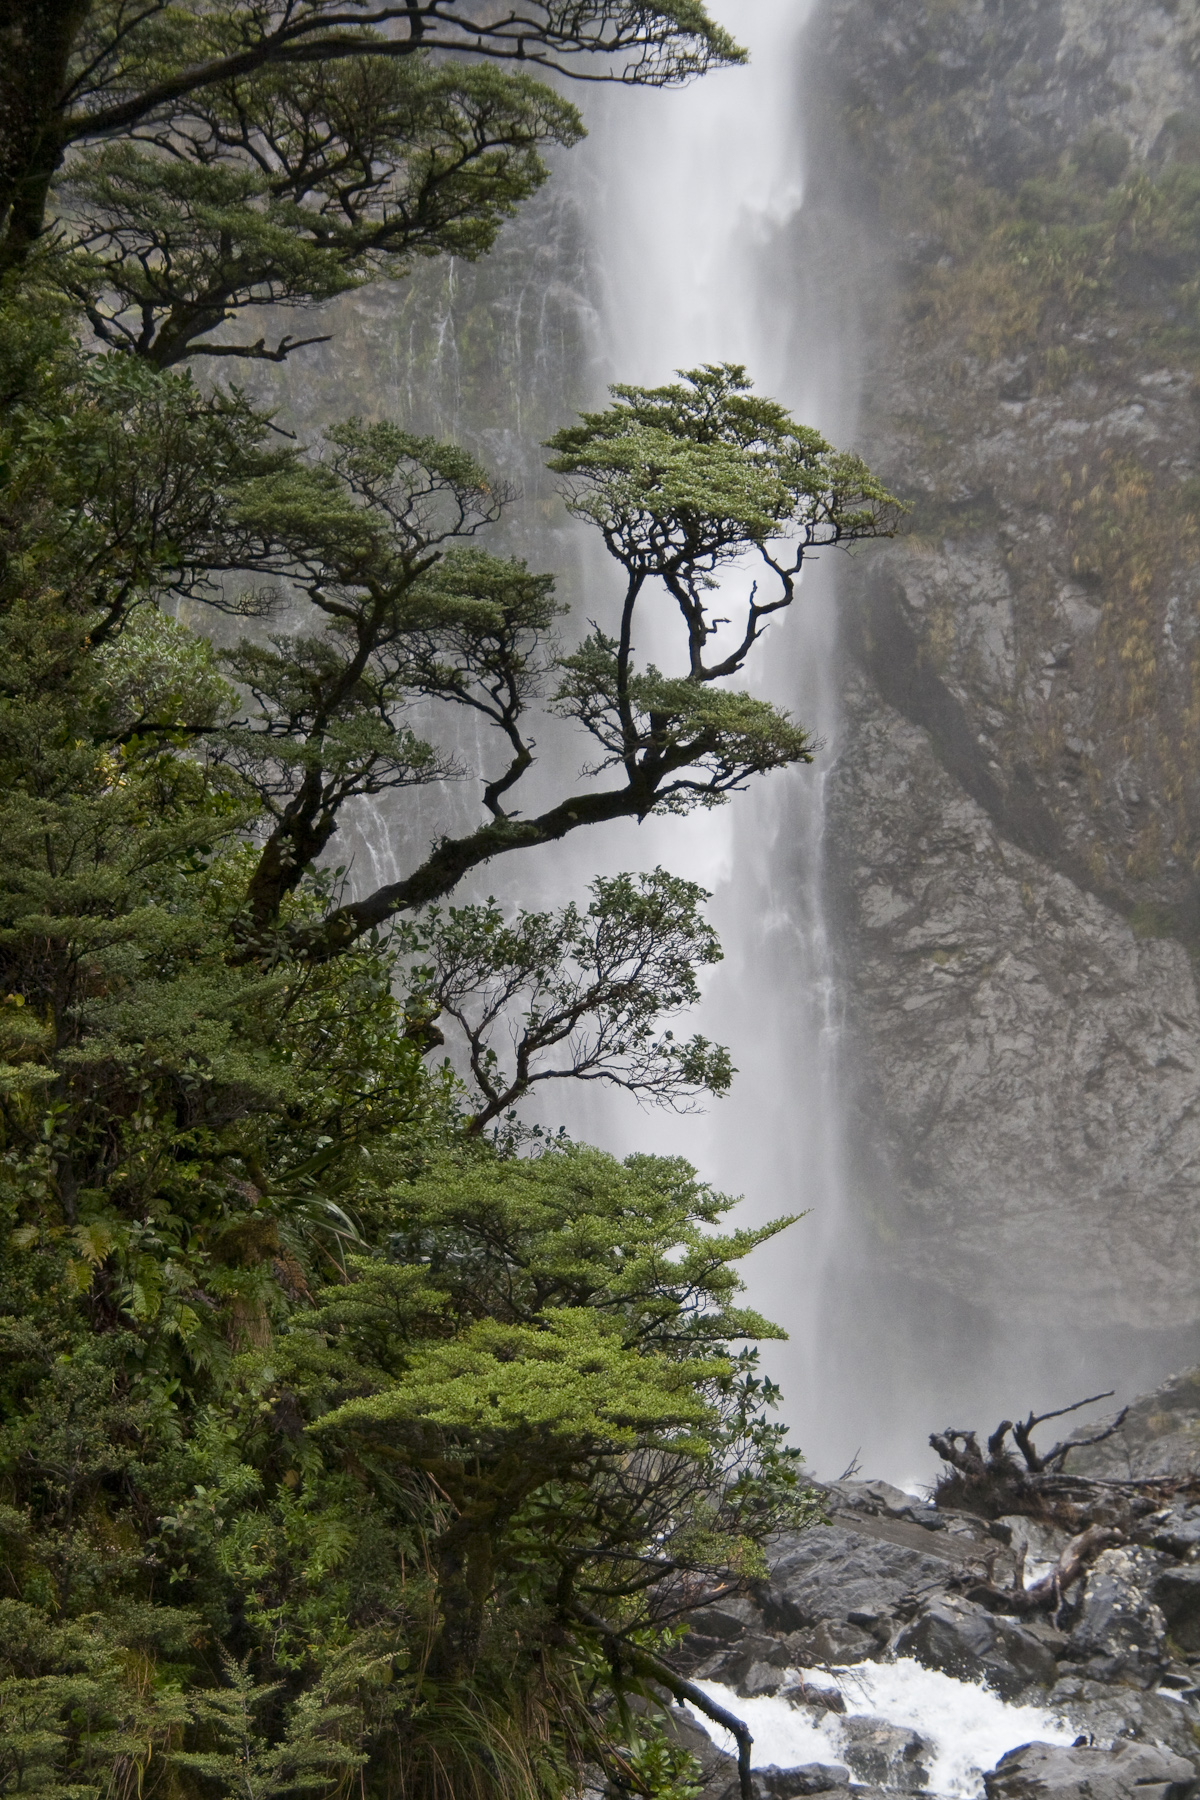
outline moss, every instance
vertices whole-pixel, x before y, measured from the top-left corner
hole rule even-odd
[[[1168,938],[1176,935],[1179,929],[1179,918],[1176,909],[1150,901],[1142,901],[1133,905],[1128,914],[1129,923],[1134,936],[1140,939]]]
[[[950,501],[935,495],[923,494],[911,502],[911,509],[899,534],[919,548],[940,546],[947,539],[969,538],[994,530],[1003,518],[1003,511],[993,491],[988,490],[959,501]]]
[[[921,408],[888,423],[905,445],[914,504],[905,535],[907,552],[938,553],[949,540],[982,538],[1006,523],[1003,547],[979,544],[980,554],[1005,571],[1012,599],[1014,676],[977,664],[954,583],[933,582],[919,627],[923,657],[978,699],[1013,710],[1001,740],[989,729],[988,742],[1004,765],[1033,770],[1041,799],[1073,847],[1071,868],[1137,922],[1186,938],[1191,876],[1200,870],[1200,632],[1192,609],[1200,557],[1200,478],[1180,482],[1139,448],[1113,450],[1098,409],[1129,403],[1140,378],[1167,368],[1184,378],[1159,394],[1177,416],[1190,373],[1200,397],[1200,110],[1173,115],[1146,157],[1106,122],[1083,132],[1067,148],[984,164],[972,124],[990,81],[1012,91],[1045,91],[1046,68],[1001,69],[991,61],[952,93],[921,66],[879,103],[858,104],[849,123],[890,231],[908,253],[896,358],[910,365]],[[1002,401],[1034,401],[1075,388],[1069,399],[1032,416],[1028,458],[1018,454],[1002,478],[998,454],[988,464],[999,491],[959,498],[980,420]],[[1067,416],[1077,425],[1079,454],[1056,469],[1039,460],[1050,443],[1037,421]],[[1067,661],[1048,655],[1064,637],[1072,646]],[[1086,737],[1087,756],[1065,750]]]
[[[1170,140],[1171,159],[1158,168],[1130,161],[1130,143],[1119,133],[1102,129],[1087,133],[1054,166],[1009,193],[955,168],[950,148],[938,144],[937,106],[924,117],[890,122],[895,165],[901,176],[880,175],[885,208],[937,241],[943,253],[909,279],[909,318],[931,341],[958,344],[991,362],[1016,351],[1035,352],[1042,360],[1041,377],[1051,390],[1093,366],[1095,356],[1076,340],[1081,326],[1107,307],[1136,314],[1140,327],[1200,359],[1200,128],[1180,121]],[[861,111],[855,121],[857,133],[879,132],[880,121]]]

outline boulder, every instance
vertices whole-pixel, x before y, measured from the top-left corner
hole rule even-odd
[[[793,1800],[798,1797],[820,1794],[829,1795],[847,1791],[851,1773],[845,1766],[812,1763],[792,1768],[769,1767],[753,1771],[753,1789],[756,1800]],[[735,1783],[731,1800],[737,1800],[740,1791]]]
[[[938,1531],[946,1529],[949,1522],[948,1516],[931,1503],[881,1480],[869,1481],[848,1480],[828,1484],[824,1490],[828,1507],[836,1515],[847,1514],[919,1524],[927,1530]]]
[[[919,1618],[901,1632],[894,1643],[897,1655],[910,1656],[925,1666],[964,1680],[983,1680],[1008,1701],[1033,1685],[1050,1686],[1059,1674],[1053,1642],[1066,1645],[1062,1635],[990,1613],[978,1604],[953,1596],[943,1596],[930,1605]]]
[[[1034,1743],[1009,1751],[985,1778],[986,1800],[1192,1800],[1200,1787],[1188,1762],[1161,1747],[1125,1742],[1108,1749],[1078,1746],[1070,1748]]]
[[[897,1793],[920,1793],[926,1789],[934,1750],[931,1744],[914,1731],[872,1717],[848,1717],[841,1723],[842,1751],[856,1781],[875,1783]]]
[[[1152,1686],[1167,1662],[1164,1646],[1166,1624],[1162,1611],[1149,1596],[1162,1568],[1162,1559],[1147,1550],[1127,1547],[1105,1550],[1090,1570],[1078,1616],[1071,1632],[1067,1653],[1073,1661],[1084,1663],[1098,1679]]]
[[[770,1696],[777,1694],[786,1679],[785,1670],[771,1663],[756,1660],[738,1676],[735,1685],[736,1694],[744,1698]]]
[[[1200,1546],[1200,1506],[1176,1500],[1174,1505],[1146,1521],[1145,1528],[1155,1548],[1179,1557],[1195,1554]]]
[[[1055,1684],[1045,1702],[1053,1712],[1061,1714],[1076,1730],[1100,1745],[1124,1739],[1163,1746],[1186,1758],[1200,1770],[1200,1711],[1191,1702],[1121,1684],[1105,1684],[1070,1675]]]
[[[690,1632],[703,1637],[725,1641],[737,1640],[746,1630],[762,1630],[761,1610],[749,1596],[737,1595],[726,1597],[687,1615],[684,1620]]]
[[[749,1596],[730,1596],[686,1616],[687,1635],[673,1654],[673,1661],[683,1672],[708,1677],[723,1676],[724,1664],[731,1654],[737,1655],[744,1640],[751,1636],[763,1637],[763,1620],[759,1608]]]
[[[881,1647],[880,1642],[874,1635],[847,1621],[829,1619],[820,1621],[804,1630],[790,1632],[785,1639],[792,1664],[799,1668],[852,1665],[879,1656]]]
[[[876,1618],[891,1613],[898,1601],[943,1586],[948,1571],[945,1559],[908,1546],[836,1526],[820,1527],[781,1540],[775,1548],[769,1580],[759,1597],[768,1625],[785,1632],[802,1631],[826,1620],[849,1623],[854,1615]]]
[[[883,1480],[843,1480],[827,1484],[824,1489],[830,1509],[838,1511],[861,1512],[869,1516],[885,1516],[902,1517],[913,1504],[913,1496]]]
[[[1150,1586],[1149,1597],[1162,1613],[1168,1631],[1175,1644],[1185,1651],[1200,1651],[1200,1566],[1193,1564],[1165,1568],[1159,1572]]]
[[[784,1670],[796,1660],[783,1639],[760,1630],[744,1632],[741,1637],[730,1640],[694,1640],[691,1636],[684,1640],[685,1656],[675,1658],[678,1666],[702,1679],[716,1679],[736,1688],[741,1693],[773,1693],[780,1684]],[[749,1688],[744,1685],[752,1669],[760,1665],[765,1670],[774,1670],[774,1686],[766,1673],[757,1677],[758,1685]],[[698,1649],[707,1653],[697,1657]]]
[[[1134,1400],[1118,1433],[1100,1444],[1072,1451],[1067,1472],[1130,1479],[1155,1477],[1184,1478],[1200,1469],[1200,1369],[1191,1369],[1166,1381],[1158,1388]],[[1087,1436],[1090,1428],[1082,1425],[1074,1436]]]
[[[829,1712],[844,1716],[847,1710],[845,1698],[837,1689],[815,1686],[800,1680],[788,1685],[782,1690],[780,1697],[794,1707],[811,1710],[816,1716]]]
[[[1024,1554],[1024,1575],[1026,1588],[1053,1566],[1067,1543],[1069,1534],[1060,1528],[1022,1515],[1007,1515],[993,1522],[994,1533],[1010,1546],[1015,1559]]]

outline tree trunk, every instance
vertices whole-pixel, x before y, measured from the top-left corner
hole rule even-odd
[[[23,263],[43,230],[48,190],[62,158],[61,124],[70,54],[91,7],[91,0],[0,0],[0,274]]]

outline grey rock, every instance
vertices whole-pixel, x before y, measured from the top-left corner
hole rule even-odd
[[[1184,1324],[1200,1314],[1200,1221],[1177,1201],[1200,1164],[1200,1118],[1189,1110],[1200,1053],[1200,1007],[1186,950],[1168,940],[1140,940],[1116,911],[1005,838],[979,802],[956,787],[924,733],[857,681],[849,682],[845,748],[829,784],[843,962],[850,983],[848,1027],[858,1080],[853,1132],[861,1180],[868,1195],[886,1185],[890,1280],[936,1281],[964,1301],[1019,1296],[1001,1340],[1017,1355],[1032,1332],[1045,1339],[1052,1319],[1090,1329],[1099,1315],[1139,1327]],[[1157,1071],[1144,1087],[1123,1078],[1130,1064]]]
[[[840,1512],[860,1512],[867,1516],[903,1517],[913,1504],[913,1496],[889,1483],[879,1480],[843,1480],[827,1484],[824,1489],[830,1508]]]
[[[986,1800],[1191,1800],[1198,1788],[1193,1769],[1184,1759],[1151,1745],[1120,1744],[1110,1749],[1087,1747],[1067,1748],[1035,1743],[1011,1750],[985,1778]]]
[[[986,299],[989,266],[951,229],[942,243],[928,176],[1007,206],[1028,177],[1062,170],[1094,129],[1129,147],[1132,171],[1154,180],[1177,120],[1200,113],[1194,13],[1170,0],[1019,0],[938,8],[919,0],[829,0],[811,47],[812,98],[853,96],[854,130],[825,130],[823,230],[838,232],[869,273],[855,297],[861,389],[856,443],[876,471],[918,501],[917,531],[853,563],[839,595],[850,657],[844,725],[825,793],[837,960],[846,992],[844,1064],[855,1072],[856,1239],[848,1292],[887,1291],[887,1324],[931,1290],[977,1312],[970,1320],[946,1302],[955,1353],[972,1344],[978,1376],[1024,1359],[1032,1374],[1062,1374],[1062,1400],[1090,1390],[1038,1352],[1060,1321],[1068,1350],[1084,1332],[1191,1331],[1200,1316],[1200,1222],[1193,1201],[1200,1160],[1200,1007],[1185,939],[1194,938],[1200,783],[1151,745],[1184,742],[1195,642],[1200,564],[1165,540],[1147,616],[1155,657],[1145,736],[1134,743],[1112,689],[1111,617],[1123,602],[1103,558],[1081,573],[1061,486],[1067,471],[1126,457],[1145,467],[1157,492],[1197,471],[1188,359],[1145,335],[1143,307],[1163,318],[1149,263],[1123,297],[1083,306],[1071,329],[1077,374],[1048,384],[1037,327],[1014,341]],[[929,1330],[914,1334],[879,1415],[900,1409],[933,1350]],[[867,1308],[847,1304],[835,1351],[852,1350]],[[932,325],[938,274],[961,300]],[[969,1381],[941,1358],[938,1374],[957,1399]],[[1172,1352],[1144,1341],[1150,1380]],[[866,198],[887,168],[886,200],[876,211]],[[847,1359],[846,1394],[870,1365]]]
[[[1087,1739],[1101,1745],[1121,1740],[1162,1745],[1200,1767],[1200,1709],[1191,1701],[1118,1683],[1101,1683],[1076,1676],[1066,1676],[1053,1686],[1046,1705],[1060,1713]]]
[[[841,1726],[843,1754],[856,1780],[875,1783],[898,1793],[919,1793],[927,1787],[933,1746],[916,1732],[870,1717],[847,1717]]]
[[[791,1800],[795,1797],[829,1793],[849,1786],[850,1770],[842,1765],[812,1763],[790,1768],[771,1766],[753,1771],[753,1784],[756,1800]]]
[[[766,1675],[760,1685],[751,1691],[741,1686],[752,1669],[759,1665],[775,1671],[777,1688],[779,1674],[795,1661],[785,1641],[778,1636],[759,1630],[744,1632],[741,1637],[731,1640],[701,1640],[690,1637],[684,1640],[682,1652],[674,1658],[681,1669],[706,1679],[718,1679],[737,1688],[739,1692],[753,1691],[759,1693],[774,1692]]]
[[[1008,1533],[1004,1539],[1018,1559],[1024,1554],[1025,1585],[1030,1585],[1033,1580],[1055,1562],[1068,1541],[1069,1534],[1058,1527],[1020,1515],[1009,1515],[993,1523]]]
[[[1135,1398],[1119,1431],[1103,1443],[1073,1452],[1067,1468],[1074,1472],[1122,1478],[1165,1476],[1178,1479],[1200,1469],[1200,1369],[1190,1369],[1165,1381],[1150,1392]],[[1194,1535],[1198,1509],[1183,1506],[1175,1516],[1192,1520],[1185,1537],[1185,1549],[1197,1541]]]
[[[1193,1504],[1177,1504],[1148,1521],[1146,1527],[1155,1548],[1179,1557],[1193,1556],[1200,1547],[1200,1508]]]
[[[685,1621],[691,1631],[704,1637],[730,1641],[740,1637],[745,1631],[761,1628],[761,1613],[754,1601],[747,1596],[736,1596],[721,1600],[687,1615]]]
[[[895,1640],[896,1654],[915,1658],[924,1665],[963,1680],[984,1680],[1008,1701],[1033,1685],[1050,1686],[1059,1674],[1053,1647],[1054,1636],[1022,1625],[1015,1620],[991,1614],[981,1606],[955,1596],[944,1596],[928,1607],[919,1618],[901,1632]]]
[[[849,1622],[835,1619],[823,1619],[807,1629],[790,1632],[786,1640],[791,1649],[791,1660],[796,1667],[811,1668],[845,1666],[876,1658],[880,1653],[881,1645],[874,1635]]]
[[[822,1622],[857,1622],[864,1618],[877,1619],[907,1597],[940,1589],[948,1574],[945,1560],[907,1546],[833,1526],[815,1528],[796,1537],[781,1540],[773,1550],[769,1583],[761,1598],[765,1617],[776,1629],[795,1632]]]
[[[1184,1651],[1200,1651],[1200,1565],[1192,1564],[1160,1570],[1149,1591],[1150,1598],[1161,1611],[1171,1638]]]
[[[736,1680],[736,1691],[740,1697],[774,1696],[786,1680],[784,1669],[767,1662],[756,1660]]]
[[[838,1689],[826,1689],[810,1683],[798,1683],[784,1687],[779,1695],[794,1707],[809,1709],[816,1719],[828,1712],[843,1716],[847,1710],[846,1701]]]
[[[1163,1613],[1149,1596],[1161,1568],[1161,1559],[1142,1549],[1125,1547],[1104,1551],[1089,1571],[1079,1616],[1069,1638],[1069,1656],[1097,1667],[1102,1679],[1134,1680],[1151,1686],[1167,1663],[1164,1647],[1166,1627]]]
[[[723,1676],[726,1667],[747,1667],[754,1659],[769,1659],[772,1642],[764,1637],[763,1620],[760,1610],[750,1596],[732,1596],[687,1615],[684,1622],[689,1627],[687,1635],[674,1654],[674,1660],[682,1672],[707,1677]]]

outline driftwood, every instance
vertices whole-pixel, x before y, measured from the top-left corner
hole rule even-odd
[[[1129,1411],[1125,1407],[1103,1428],[1088,1438],[1061,1441],[1045,1454],[1038,1453],[1032,1438],[1036,1428],[1050,1420],[1064,1417],[1111,1397],[1112,1390],[1039,1415],[1031,1411],[1023,1421],[1002,1420],[986,1441],[986,1452],[980,1448],[975,1431],[951,1428],[931,1434],[929,1442],[949,1467],[935,1489],[935,1504],[954,1506],[992,1518],[1016,1512],[1049,1518],[1056,1516],[1059,1503],[1077,1502],[1098,1485],[1066,1474],[1065,1465],[1071,1452],[1108,1440],[1119,1430]],[[1008,1443],[1010,1433],[1019,1458]]]
[[[1040,1415],[1031,1411],[1023,1421],[1002,1420],[981,1450],[976,1432],[950,1428],[929,1438],[948,1467],[935,1489],[934,1504],[959,1508],[991,1519],[1021,1513],[1072,1532],[1052,1569],[1027,1588],[1024,1583],[1024,1552],[1018,1556],[1010,1587],[1000,1587],[993,1581],[991,1563],[985,1579],[969,1587],[968,1596],[995,1611],[1023,1617],[1046,1611],[1057,1619],[1067,1595],[1103,1551],[1136,1537],[1138,1521],[1162,1502],[1162,1482],[1111,1482],[1068,1473],[1065,1466],[1072,1451],[1103,1442],[1118,1432],[1128,1413],[1127,1407],[1091,1436],[1058,1442],[1044,1454],[1037,1449],[1032,1435],[1041,1424],[1071,1415],[1112,1396],[1110,1391]]]
[[[1125,1533],[1113,1526],[1092,1524],[1065,1544],[1054,1567],[1027,1589],[1023,1583],[1024,1556],[1018,1557],[1011,1588],[1000,1588],[991,1581],[977,1583],[968,1589],[968,1598],[979,1602],[992,1611],[1018,1616],[1028,1616],[1041,1611],[1051,1612],[1056,1620],[1067,1594],[1104,1550],[1126,1542]]]

